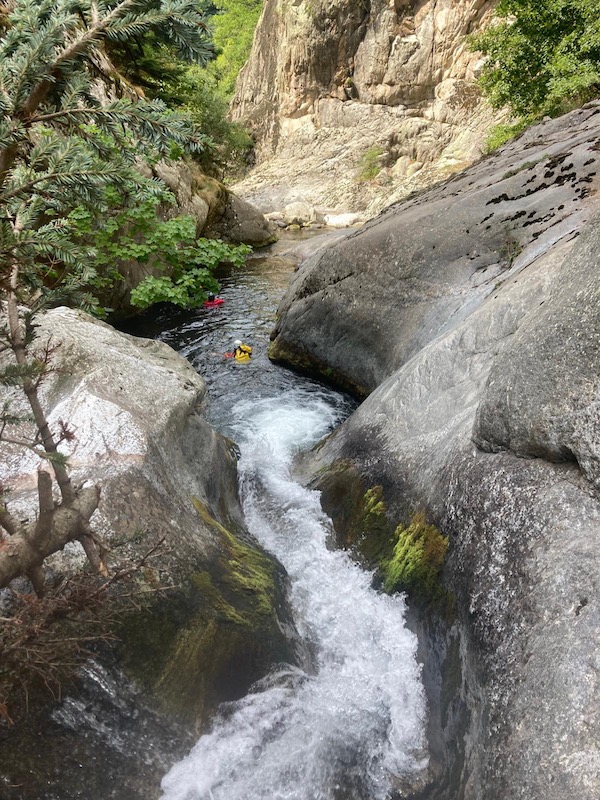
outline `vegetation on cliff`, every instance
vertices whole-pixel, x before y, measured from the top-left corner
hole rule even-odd
[[[212,67],[220,89],[225,96],[229,98],[233,95],[238,74],[247,59],[251,49],[254,32],[259,19],[263,4],[263,0],[213,0],[213,4],[218,12],[213,19],[214,41],[219,53]]]
[[[502,131],[495,131],[496,146],[504,140],[521,131],[531,122],[545,115],[558,115],[581,105],[600,94],[600,6],[596,0],[551,0],[541,3],[536,0],[500,0],[496,11],[497,19],[489,28],[471,38],[471,47],[482,52],[488,58],[479,81],[494,108],[508,107],[517,121],[514,126],[502,126]]]
[[[109,554],[90,522],[100,500],[99,486],[73,484],[60,444],[74,436],[67,419],[51,427],[41,400],[40,386],[53,367],[54,343],[38,344],[35,339],[35,312],[64,301],[90,307],[96,302],[92,292],[102,248],[98,237],[131,225],[140,209],[155,212],[157,203],[166,196],[163,185],[139,174],[140,156],[152,163],[161,158],[204,150],[207,139],[188,116],[172,111],[160,100],[114,98],[102,103],[98,98],[98,75],[102,44],[156,31],[169,37],[179,57],[204,64],[212,50],[204,17],[190,0],[13,0],[4,21],[0,44],[0,279],[3,320],[0,330],[0,384],[6,391],[0,413],[0,440],[34,453],[43,465],[38,472],[38,509],[34,519],[24,519],[8,507],[8,487],[0,485],[0,589],[20,577],[27,577],[40,598],[49,591],[43,561],[72,541],[80,542],[94,571],[107,578],[111,570]],[[202,251],[190,253],[190,223],[181,217],[159,228],[159,241],[150,230],[145,240],[130,245],[156,251],[168,237],[172,258],[192,259],[185,289],[191,293],[210,279],[210,271],[202,261]],[[10,398],[13,389],[21,389],[29,408],[25,415]],[[214,249],[226,247],[219,243],[209,246],[205,258],[214,260]],[[86,219],[90,229],[81,229]]]
[[[148,97],[161,99],[170,107],[187,111],[199,129],[208,137],[207,147],[195,156],[207,172],[223,177],[244,168],[252,143],[250,136],[241,125],[228,120],[228,103],[234,91],[237,77],[250,52],[254,32],[262,7],[262,0],[199,0],[197,5],[205,16],[212,38],[212,46],[206,64],[190,64],[188,60],[182,59],[169,40],[159,32],[147,32],[124,42],[109,42],[109,51],[119,70],[132,84],[142,89]]]

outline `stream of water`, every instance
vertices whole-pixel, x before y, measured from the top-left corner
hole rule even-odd
[[[267,362],[266,345],[275,305],[291,274],[291,263],[269,257],[255,260],[244,274],[223,282],[224,307],[214,311],[161,319],[162,337],[186,355],[209,381],[209,392],[213,397],[208,414],[212,422],[241,446],[240,486],[247,527],[260,543],[280,560],[290,577],[290,600],[297,629],[312,656],[306,668],[280,665],[239,702],[225,705],[210,731],[200,739],[187,758],[175,765],[163,780],[163,800],[386,800],[392,796],[396,778],[409,776],[423,768],[423,727],[425,704],[416,657],[416,639],[405,627],[403,598],[383,595],[372,588],[372,576],[352,562],[347,553],[331,548],[331,524],[321,510],[318,493],[300,486],[289,473],[294,454],[315,444],[353,409],[348,398]],[[238,365],[224,361],[221,354],[234,337],[249,340],[256,350],[251,365]]]

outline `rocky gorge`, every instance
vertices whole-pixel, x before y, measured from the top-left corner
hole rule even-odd
[[[325,223],[329,214],[372,217],[360,230],[337,231],[279,246],[232,275],[222,270],[224,306],[190,312],[158,308],[144,333],[164,341],[132,337],[75,309],[53,308],[36,320],[37,349],[54,355],[39,392],[53,429],[73,431],[62,443],[76,486],[88,480],[100,487],[100,504],[91,522],[110,549],[111,564],[137,564],[132,604],[119,605],[110,638],[96,646],[74,680],[52,699],[32,692],[26,720],[0,721],[0,796],[9,800],[272,800],[276,797],[347,800],[595,800],[600,794],[599,538],[600,217],[599,188],[600,101],[537,125],[499,151],[480,159],[485,133],[499,115],[491,111],[475,82],[481,64],[464,39],[489,22],[495,3],[483,0],[266,0],[250,60],[241,74],[232,114],[253,126],[258,166],[235,190],[293,226]],[[262,214],[188,161],[160,161],[145,171],[171,189],[177,205],[160,213],[192,215],[198,234],[267,245],[275,230]],[[17,444],[1,443],[0,486],[11,490],[7,503],[19,519],[36,519],[38,458]],[[413,527],[438,539],[418,541],[412,552],[436,546],[441,568],[412,583],[389,579],[400,538]],[[88,574],[79,546],[71,542],[48,562],[51,582]],[[149,265],[120,264],[124,278],[114,305],[122,308]],[[244,366],[222,356],[238,336],[254,344],[253,358]],[[23,404],[19,392],[3,386],[2,398]],[[272,299],[286,291],[274,320]]]
[[[238,496],[235,445],[208,426],[202,414],[206,386],[196,371],[166,344],[127,336],[79,311],[59,307],[47,313],[38,329],[38,341],[61,342],[43,396],[51,425],[68,418],[75,434],[68,448],[74,481],[92,481],[101,487],[101,502],[92,522],[109,547],[114,570],[121,564],[134,565],[155,547],[159,548],[137,576],[138,601],[124,606],[111,630],[117,644],[97,653],[98,660],[82,674],[79,686],[57,710],[45,692],[32,695],[30,713],[13,728],[2,727],[0,738],[0,794],[5,798],[66,797],[130,798],[156,796],[160,779],[176,755],[182,756],[191,743],[191,732],[204,730],[219,703],[240,696],[277,661],[294,661],[295,636],[285,596],[286,576],[280,565],[261,550],[245,529]],[[25,456],[21,447],[2,443],[1,481],[11,486],[11,507],[23,517],[36,514],[36,455]],[[82,548],[72,542],[49,563],[55,575],[73,575],[85,567]]]
[[[600,144],[600,106],[595,104],[533,128],[518,140],[439,187],[392,207],[358,231],[305,261],[280,306],[271,357],[323,376],[366,397],[358,411],[300,465],[304,480],[322,491],[323,508],[331,514],[343,542],[359,521],[362,540],[370,538],[365,519],[365,492],[379,486],[390,532],[416,510],[425,511],[451,542],[442,582],[448,593],[444,611],[416,604],[414,624],[419,633],[430,712],[431,783],[419,798],[594,798],[600,790],[598,735],[599,668],[596,647],[600,630],[598,573],[600,508],[598,501],[598,421],[599,327],[597,155]]]
[[[359,212],[368,218],[398,198],[451,176],[479,156],[491,123],[504,117],[491,110],[475,81],[481,65],[481,56],[468,50],[467,35],[490,21],[496,0],[428,0],[424,2],[402,0],[267,0],[255,35],[253,49],[239,78],[231,116],[249,126],[256,140],[257,167],[235,189],[265,212],[277,211],[294,202],[305,201],[326,213]]]

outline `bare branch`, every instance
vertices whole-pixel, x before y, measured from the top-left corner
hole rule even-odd
[[[47,453],[34,443],[18,437],[7,436],[3,434],[0,435],[0,440],[8,444],[13,444],[28,449],[36,454],[40,458],[50,460],[53,458],[53,454]]]
[[[44,596],[45,590],[46,580],[44,571],[41,565],[37,565],[30,570],[26,574],[32,585],[36,594],[40,598]]]
[[[0,507],[0,525],[10,536],[14,536],[18,531],[19,526],[15,517],[9,512],[3,503]]]
[[[51,534],[55,507],[52,490],[52,478],[50,474],[43,470],[38,470],[38,493],[39,515],[34,534],[36,543],[44,542]]]
[[[34,567],[42,564],[44,559],[63,548],[68,542],[78,539],[99,503],[100,493],[97,486],[89,486],[83,488],[68,505],[59,506],[54,512],[50,535],[43,541],[37,541],[35,534],[35,526],[23,527],[8,539],[0,552],[0,588],[7,586],[14,578],[27,573]]]

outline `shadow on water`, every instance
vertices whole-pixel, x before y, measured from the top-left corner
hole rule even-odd
[[[286,231],[277,243],[250,256],[244,268],[237,270],[224,270],[218,275],[224,304],[215,308],[186,311],[169,304],[161,304],[120,325],[120,329],[131,334],[164,341],[186,358],[206,382],[208,398],[206,417],[219,431],[231,436],[230,411],[240,399],[271,397],[296,388],[322,393],[324,389],[322,384],[271,363],[267,355],[270,334],[275,324],[277,307],[300,261],[319,247],[347,235],[348,231]],[[237,338],[254,347],[251,363],[239,364],[225,356]],[[356,405],[348,398],[348,413]]]

